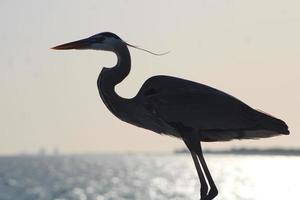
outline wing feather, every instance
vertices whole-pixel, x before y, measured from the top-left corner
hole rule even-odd
[[[262,115],[264,119],[271,118],[272,117],[264,115],[264,114],[253,109],[241,101],[234,97],[221,91],[205,85],[186,80],[168,76],[154,76],[147,80],[142,87],[138,94],[139,98],[143,98],[143,102],[147,102],[161,119],[170,124],[175,123],[179,123],[186,127],[201,131],[211,131],[260,130],[260,129],[271,130],[272,127],[264,127],[262,123]],[[271,119],[279,123],[275,117]]]

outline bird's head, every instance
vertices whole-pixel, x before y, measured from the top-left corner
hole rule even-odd
[[[115,34],[110,32],[103,32],[98,34],[97,34],[87,38],[67,43],[53,47],[52,49],[59,50],[63,50],[76,49],[81,50],[88,49],[95,50],[112,51],[114,50],[114,46],[118,43],[122,43],[126,44],[122,39]]]
[[[64,50],[75,49],[82,50],[89,49],[94,50],[113,51],[114,53],[119,46],[123,44],[123,45],[135,48],[141,50],[145,51],[154,55],[163,55],[168,53],[169,52],[160,54],[154,53],[147,50],[130,44],[122,40],[120,37],[113,33],[109,32],[101,32],[103,33],[96,34],[90,37],[72,42],[67,43],[53,47],[52,49],[57,50]]]

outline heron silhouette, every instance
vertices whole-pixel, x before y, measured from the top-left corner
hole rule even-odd
[[[57,50],[80,49],[86,49],[110,51],[116,53],[118,60],[116,66],[109,68],[103,68],[97,80],[97,84],[100,96],[108,109],[117,117],[121,120],[134,125],[140,127],[162,134],[173,136],[182,139],[191,153],[199,178],[201,186],[200,191],[200,200],[212,200],[217,196],[218,191],[204,159],[201,146],[201,142],[227,141],[234,139],[247,139],[264,138],[283,134],[288,135],[289,131],[285,122],[270,115],[254,109],[232,96],[214,88],[198,83],[174,77],[160,75],[149,78],[143,85],[135,97],[128,99],[119,96],[115,91],[115,86],[121,82],[129,74],[131,66],[131,58],[128,46],[140,49],[149,52],[147,50],[128,44],[115,34],[110,32],[103,32],[81,40],[60,45],[52,48]]]

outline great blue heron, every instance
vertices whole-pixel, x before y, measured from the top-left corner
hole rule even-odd
[[[198,83],[170,76],[155,76],[148,79],[143,85],[136,96],[130,99],[120,97],[115,91],[115,86],[118,84],[129,74],[131,66],[131,59],[128,46],[138,48],[138,47],[128,44],[115,34],[108,32],[103,32],[81,40],[60,45],[52,48],[57,50],[78,49],[86,49],[110,51],[117,55],[118,61],[115,67],[109,68],[103,68],[98,78],[97,84],[100,96],[108,109],[117,117],[121,120],[139,127],[151,130],[157,133],[174,136],[183,140],[191,153],[199,178],[201,184],[200,195],[201,200],[212,200],[217,196],[218,192],[204,159],[200,142],[228,141],[234,139],[248,139],[269,137],[283,134],[288,135],[289,131],[285,122],[262,112],[253,109],[236,98],[217,89]]]

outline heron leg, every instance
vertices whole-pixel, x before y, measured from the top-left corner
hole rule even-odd
[[[191,154],[197,171],[201,186],[200,193],[200,200],[205,200],[207,195],[208,189],[208,188],[205,177],[198,160],[197,155],[193,149],[190,143],[186,141],[185,142],[187,146],[190,151]]]
[[[218,191],[216,186],[211,175],[207,166],[202,152],[202,148],[200,143],[199,143],[196,153],[197,153],[199,160],[204,171],[206,177],[208,181],[210,188],[210,189],[207,196],[206,196],[205,200],[211,200],[215,198],[218,194]]]

